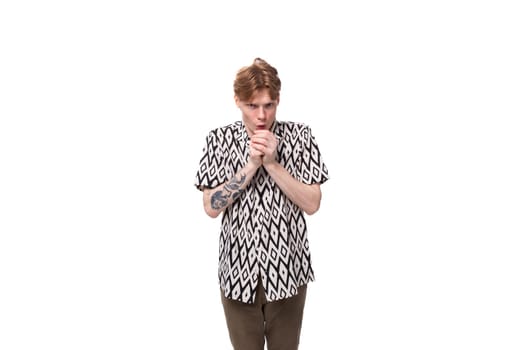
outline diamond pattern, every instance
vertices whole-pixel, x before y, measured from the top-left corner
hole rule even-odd
[[[269,302],[297,295],[298,287],[314,279],[307,234],[307,227],[303,212],[283,194],[262,166],[238,200],[223,212],[219,242],[219,262],[218,275],[220,284],[226,297],[247,303],[254,303],[257,281],[260,276]],[[206,187],[213,188],[225,182],[241,169],[248,159],[248,137],[241,120],[226,126],[212,130],[208,135],[195,179],[195,185],[199,188]],[[279,140],[278,153],[278,160],[291,175],[306,184],[323,183],[329,178],[327,169],[323,161],[317,144],[308,126],[301,123],[275,121],[272,130]]]

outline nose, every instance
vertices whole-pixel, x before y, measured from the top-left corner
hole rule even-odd
[[[264,120],[266,118],[266,114],[263,106],[259,106],[259,108],[257,110],[257,119],[260,120]]]

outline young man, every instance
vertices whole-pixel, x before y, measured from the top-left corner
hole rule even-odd
[[[321,198],[320,185],[328,179],[328,172],[310,128],[304,123],[276,121],[276,113],[279,103],[281,83],[276,69],[260,58],[256,58],[252,65],[239,69],[234,84],[234,98],[243,120],[212,130],[208,135],[195,180],[196,187],[203,191],[203,203],[206,214],[213,218],[222,214],[219,248],[219,278],[222,302],[232,345],[237,350],[263,350],[266,340],[269,350],[286,349],[298,349],[307,283],[314,280],[304,214],[312,215],[319,209]]]

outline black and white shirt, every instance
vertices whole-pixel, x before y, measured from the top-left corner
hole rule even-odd
[[[295,296],[299,287],[315,279],[311,262],[306,223],[303,211],[286,197],[263,167],[260,167],[243,193],[234,203],[223,212],[219,244],[219,281],[226,298],[253,304],[259,276],[262,280],[268,302]],[[203,187],[213,188],[232,178],[247,162],[249,155],[249,137],[241,120],[226,126],[212,130],[206,137],[206,142],[195,180],[195,184],[199,189]],[[323,161],[317,144],[308,126],[301,123],[275,121],[271,129],[279,141],[277,153],[278,161],[293,177],[306,184],[323,183],[329,178],[327,169]]]

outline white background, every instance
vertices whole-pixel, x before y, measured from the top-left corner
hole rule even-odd
[[[516,1],[305,1],[290,3],[282,1],[104,1],[3,1],[0,7],[0,344],[1,350],[29,349],[230,349],[216,278],[219,221],[206,217],[193,182],[207,131],[241,118],[233,102],[232,81],[237,70],[259,56],[278,68],[283,84],[278,119],[310,123],[330,172],[320,211],[308,219],[316,282],[310,285],[303,328],[302,350],[323,349],[506,349],[525,349],[524,158],[525,14]]]

